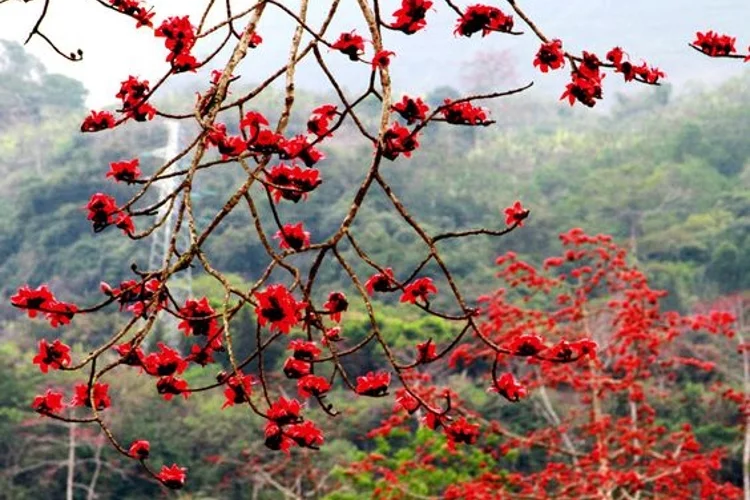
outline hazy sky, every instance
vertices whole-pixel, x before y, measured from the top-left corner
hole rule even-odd
[[[673,82],[680,83],[690,79],[711,80],[741,71],[743,65],[735,61],[710,61],[686,47],[696,31],[717,28],[739,36],[738,49],[744,50],[750,42],[747,21],[750,17],[750,3],[746,0],[521,0],[549,36],[562,38],[568,48],[604,50],[620,44],[639,62],[642,58],[662,67]],[[148,29],[135,30],[133,20],[103,8],[92,0],[53,0],[42,30],[66,52],[82,48],[85,60],[73,63],[58,56],[38,37],[29,42],[28,50],[39,58],[51,72],[59,72],[83,81],[90,91],[89,105],[98,107],[112,102],[121,81],[131,74],[156,81],[167,69],[163,39],[155,39]],[[386,34],[386,45],[398,54],[393,64],[397,88],[406,91],[424,91],[442,84],[460,86],[467,83],[463,62],[471,59],[477,52],[510,50],[514,57],[519,84],[533,77],[553,84],[555,93],[564,85],[568,73],[541,78],[530,65],[539,43],[531,36],[513,37],[496,34],[487,37],[455,38],[452,34],[456,16],[439,0],[435,0],[436,11],[428,13],[428,26],[424,33],[408,38],[396,32]],[[271,10],[258,28],[265,41],[261,49],[252,53],[242,67],[243,78],[258,79],[277,67],[285,57],[292,24],[276,8]],[[11,0],[0,5],[0,38],[23,41],[42,8],[42,0]],[[152,0],[157,24],[168,15],[189,14],[196,20],[205,0]],[[357,12],[355,0],[342,0],[343,9],[329,32],[331,39],[341,32],[355,28],[366,34]],[[343,57],[330,57],[333,67],[341,73],[344,82],[355,86],[367,68],[354,66]],[[300,71],[300,87],[322,88],[325,82],[319,71],[309,64]],[[319,18],[331,0],[311,0],[311,17]],[[382,0],[384,16],[388,19],[401,0]],[[256,0],[234,0],[237,10],[252,4]],[[210,49],[210,40],[197,49],[204,53]],[[605,83],[612,86],[616,77],[610,76]],[[503,8],[504,2],[487,1]],[[463,0],[462,5],[477,3]]]

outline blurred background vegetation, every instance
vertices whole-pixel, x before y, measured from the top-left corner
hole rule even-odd
[[[386,164],[382,171],[405,204],[430,231],[503,226],[502,208],[519,199],[533,211],[526,227],[500,239],[481,238],[444,243],[446,259],[467,294],[476,297],[495,289],[494,258],[508,249],[535,263],[559,251],[557,234],[573,227],[610,234],[627,247],[656,287],[669,290],[668,308],[686,312],[719,296],[747,293],[750,281],[750,74],[713,88],[672,95],[669,85],[608,97],[616,103],[603,115],[525,96],[490,104],[497,125],[481,129],[439,126],[427,130],[413,159]],[[50,384],[69,388],[76,378],[58,372],[44,378],[30,361],[38,339],[60,335],[79,352],[107,338],[123,317],[115,312],[75,318],[74,325],[56,332],[24,318],[7,300],[21,285],[47,283],[61,300],[85,303],[97,297],[99,281],[114,283],[129,276],[131,263],[146,267],[150,245],[133,243],[118,234],[93,234],[83,208],[93,192],[107,191],[123,202],[131,191],[104,179],[109,162],[139,157],[146,173],[157,167],[160,158],[147,154],[165,144],[166,130],[157,122],[89,136],[76,131],[86,113],[83,84],[49,72],[18,45],[4,41],[0,72],[0,332],[0,498],[62,498],[70,449],[76,449],[76,498],[152,498],[164,494],[158,486],[107,447],[93,430],[75,429],[37,418],[29,409],[32,396]],[[155,462],[178,463],[190,469],[186,498],[281,498],[283,492],[251,465],[266,460],[262,440],[262,423],[237,407],[221,411],[223,395],[203,393],[167,402],[158,397],[149,377],[132,372],[112,381],[116,405],[109,416],[122,439],[150,439]],[[366,474],[351,479],[335,466],[370,452],[388,453],[395,444],[365,437],[390,407],[388,401],[360,401],[335,391],[329,399],[347,415],[347,426],[328,421],[318,409],[309,414],[326,432],[327,445],[319,452],[292,452],[291,463],[327,471],[329,483],[313,496],[365,498],[377,482]],[[317,242],[334,231],[351,202],[351,192],[360,182],[373,149],[345,127],[336,140],[321,147],[328,158],[319,164],[324,182],[306,203],[282,205],[284,221],[302,220]],[[352,233],[376,261],[406,275],[424,256],[424,246],[392,211],[385,197],[373,194],[366,202]],[[725,480],[739,481],[739,434],[718,407],[706,401],[706,383],[685,378],[682,391],[666,402],[668,425],[690,421],[706,446],[728,446]],[[243,282],[256,279],[267,262],[246,214],[233,214],[207,248],[213,264]],[[388,337],[407,358],[417,340],[449,338],[452,326],[398,306],[388,296],[380,320]],[[480,410],[521,433],[535,412],[530,401],[511,406],[488,397],[466,371],[452,380]],[[224,166],[198,175],[199,221],[208,221],[244,176],[239,168]],[[414,492],[435,492],[491,457],[476,449],[446,458],[443,473],[420,472],[411,483]],[[403,436],[393,460],[406,460],[415,443],[441,450],[441,438],[422,429],[413,436]],[[290,132],[302,132],[310,109],[335,97],[301,92]],[[155,104],[166,110],[190,109],[195,89],[177,89]],[[322,267],[317,294],[345,288],[347,280],[335,266]],[[239,352],[253,350],[252,320],[247,313],[234,321]],[[380,366],[372,345],[346,361],[356,374]],[[354,311],[343,327],[346,339],[360,339],[368,332],[364,317]],[[532,467],[541,457],[508,455],[497,467],[510,471]],[[459,94],[455,88],[439,86],[423,96],[432,106]],[[194,294],[214,298],[215,284],[195,271]],[[254,107],[274,117],[275,90],[254,100]],[[212,380],[216,372],[192,367],[186,377],[191,385]],[[265,358],[269,367],[281,365],[285,356],[281,346]],[[366,119],[376,120],[378,107],[374,102],[362,112]]]

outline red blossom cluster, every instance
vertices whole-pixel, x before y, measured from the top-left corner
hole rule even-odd
[[[298,251],[310,245],[310,233],[304,230],[303,223],[300,222],[296,224],[286,224],[277,232],[274,238],[279,240],[280,249],[286,249]]]
[[[295,203],[302,199],[306,199],[308,194],[317,188],[322,182],[319,170],[312,168],[304,169],[296,165],[290,167],[283,163],[275,166],[268,170],[265,175],[270,185],[270,190],[274,199],[278,203],[282,198]]]
[[[200,66],[198,62],[191,53],[196,41],[196,36],[193,27],[187,15],[180,17],[171,17],[163,21],[161,25],[154,31],[155,37],[165,37],[165,46],[169,50],[169,54],[166,59],[171,65],[174,72],[194,71]]]
[[[467,7],[458,21],[454,33],[461,36],[470,37],[479,31],[484,36],[494,31],[509,33],[513,30],[514,22],[513,17],[505,14],[498,8],[486,5],[477,4]]]
[[[319,137],[331,137],[330,128],[330,122],[339,114],[337,106],[332,104],[325,104],[313,110],[310,118],[307,123],[307,127],[309,132]]]
[[[626,82],[637,80],[649,84],[656,84],[661,78],[665,77],[665,73],[657,68],[650,67],[644,62],[639,67],[624,59],[626,55],[620,47],[615,47],[607,53],[606,57],[615,67],[615,72],[622,73]]]
[[[429,0],[402,0],[402,4],[400,8],[393,13],[395,20],[389,27],[409,35],[417,32],[426,26],[426,13],[432,7],[433,2]]]
[[[417,121],[424,121],[427,117],[428,107],[420,97],[412,98],[408,96],[404,96],[401,101],[394,104],[391,109],[396,112],[405,120],[406,120],[408,125],[411,125]]]
[[[415,382],[410,393],[399,391],[394,411],[371,435],[389,437],[394,430],[410,427],[410,417],[423,407],[417,397],[432,405],[441,395],[450,394],[451,408],[459,417],[428,413],[420,420],[429,429],[443,428],[448,449],[456,455],[458,444],[478,446],[497,461],[512,450],[522,452],[538,447],[547,451],[547,458],[539,469],[511,473],[502,481],[491,474],[472,478],[452,486],[442,494],[446,498],[501,498],[518,496],[533,498],[609,498],[614,491],[674,498],[734,498],[741,494],[739,487],[717,481],[723,450],[703,450],[689,425],[673,431],[661,426],[654,403],[661,400],[674,382],[672,370],[683,369],[714,370],[715,364],[674,354],[673,344],[694,329],[729,336],[735,316],[719,309],[689,317],[661,310],[662,291],[650,289],[646,276],[628,264],[627,253],[606,235],[589,235],[577,228],[559,236],[565,248],[563,255],[547,258],[541,269],[523,261],[511,252],[498,258],[499,276],[506,286],[482,300],[482,322],[476,335],[454,351],[451,366],[471,366],[485,359],[493,365],[490,389],[513,403],[538,396],[547,409],[525,434],[515,433],[507,423],[488,419],[470,410],[458,395],[438,386],[427,373],[412,378]],[[420,470],[432,470],[435,450],[421,445],[406,469],[382,456],[371,456],[351,466],[351,473],[366,472],[382,479],[378,499],[408,488],[406,478]],[[575,402],[570,413],[555,410],[549,390]],[[625,401],[626,408],[619,410],[616,401]],[[502,365],[511,371],[496,375]],[[607,302],[598,298],[606,294],[613,298]],[[592,335],[598,342],[592,340],[579,335]],[[726,397],[732,399],[732,391],[725,391]]]
[[[138,179],[141,175],[141,171],[139,167],[139,158],[134,159],[129,161],[115,162],[110,163],[110,170],[106,175],[106,177],[112,177],[115,181],[120,182],[132,183]]]
[[[10,301],[13,306],[27,311],[28,317],[35,318],[39,312],[43,313],[50,323],[51,327],[56,327],[69,324],[74,315],[78,312],[78,307],[74,304],[58,301],[46,285],[42,285],[34,289],[27,286],[21,287],[15,295],[11,297]]]
[[[142,6],[140,0],[109,0],[109,3],[116,9],[122,13],[135,19],[137,22],[136,28],[145,27],[153,27],[152,19],[155,15],[153,11]]]
[[[265,290],[254,293],[257,301],[257,305],[255,310],[258,321],[261,327],[269,324],[271,330],[276,330],[281,333],[288,334],[292,328],[298,325],[302,319],[302,312],[308,305],[304,302],[298,302],[285,286],[281,284],[274,284],[268,286]]]
[[[353,31],[346,33],[341,33],[338,39],[330,47],[348,56],[351,61],[358,61],[360,56],[364,54],[365,46],[364,47],[365,39]]]
[[[539,68],[543,73],[547,73],[550,69],[555,70],[561,68],[565,63],[565,55],[562,49],[562,41],[558,39],[545,43],[543,43],[537,53],[533,63],[534,66]]]
[[[485,126],[494,122],[487,120],[487,111],[480,107],[472,105],[471,102],[466,101],[453,103],[450,99],[445,99],[444,104],[440,109],[445,121],[452,124],[467,125],[481,125]]]
[[[395,52],[386,50],[381,50],[376,53],[371,61],[371,65],[374,70],[380,68],[385,68],[389,66],[391,57],[395,56]]]
[[[746,62],[750,61],[750,47],[748,47],[748,55],[738,54],[735,46],[736,38],[726,34],[720,34],[710,30],[706,32],[697,32],[695,40],[689,45],[710,57],[720,57],[741,58]]]

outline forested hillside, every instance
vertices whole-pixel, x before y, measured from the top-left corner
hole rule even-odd
[[[462,241],[449,250],[450,259],[477,294],[491,290],[493,257],[508,248],[529,256],[547,255],[555,235],[576,225],[593,232],[606,232],[627,243],[659,284],[673,292],[673,307],[690,308],[696,298],[737,291],[749,286],[750,247],[747,243],[750,208],[747,131],[750,126],[750,89],[748,78],[737,78],[712,91],[671,100],[669,86],[621,97],[610,115],[595,118],[548,101],[510,100],[492,110],[496,125],[480,129],[445,128],[431,131],[423,138],[424,144],[441,143],[442,149],[425,147],[412,163],[395,162],[384,172],[408,207],[425,216],[427,227],[449,230],[462,226],[499,226],[501,208],[517,197],[532,209],[533,231],[518,233],[496,242],[478,245]],[[0,244],[0,289],[6,297],[21,283],[36,283],[53,275],[73,295],[83,295],[98,285],[97,276],[119,279],[123,261],[144,264],[149,245],[129,245],[107,239],[94,239],[81,207],[93,192],[119,189],[104,177],[109,162],[127,159],[139,150],[143,169],[155,168],[162,158],[149,153],[165,146],[166,130],[157,123],[112,138],[106,134],[92,138],[74,132],[83,114],[83,87],[77,82],[45,73],[39,64],[16,48],[1,73],[2,135],[0,140],[3,217]],[[354,138],[349,147],[324,149],[327,158],[320,195],[294,209],[319,240],[330,232],[352,201],[343,196],[364,175],[351,166],[356,158],[369,154],[369,146]],[[365,205],[367,232],[362,245],[383,263],[403,253],[405,268],[421,259],[418,241],[382,209],[385,198],[374,198]],[[250,241],[247,220],[239,217],[214,241],[216,265],[250,280],[260,269],[260,242]],[[241,180],[241,169],[228,167],[223,177],[200,179],[200,206],[207,219],[224,201],[227,189]],[[173,95],[165,107],[179,111],[190,107],[192,93]],[[448,86],[431,91],[425,98],[432,105],[457,93]],[[272,116],[274,111],[263,106],[274,96],[263,95],[256,107]],[[390,249],[381,234],[392,234],[402,246]],[[301,130],[307,117],[297,115],[291,130]],[[302,95],[303,102],[319,102],[326,97]],[[337,282],[342,276],[325,275],[324,281]]]
[[[532,211],[525,231],[516,231],[501,239],[446,241],[444,254],[471,297],[497,289],[495,257],[511,249],[534,263],[558,251],[557,235],[573,227],[612,235],[652,279],[652,286],[670,291],[665,307],[686,312],[718,296],[747,292],[750,283],[750,74],[705,91],[672,98],[669,85],[620,97],[607,115],[593,115],[550,100],[510,99],[492,107],[493,126],[429,129],[412,161],[389,163],[382,172],[408,208],[422,217],[425,229],[447,231],[461,227],[504,227],[502,209],[518,198]],[[99,444],[102,436],[84,435],[71,445],[72,430],[23,411],[40,380],[37,367],[29,364],[36,341],[48,332],[43,324],[20,321],[20,312],[9,306],[9,296],[23,284],[51,283],[57,295],[83,301],[98,291],[101,276],[115,284],[132,263],[147,266],[149,243],[123,243],[125,238],[95,238],[83,207],[93,193],[105,190],[121,200],[127,192],[104,177],[110,162],[128,159],[137,150],[145,172],[157,168],[168,133],[159,121],[113,134],[82,135],[75,132],[86,113],[82,84],[48,72],[18,46],[6,44],[0,72],[0,311],[0,470],[0,491],[12,492],[11,498],[58,498],[69,449],[79,449],[78,479],[90,487],[95,464],[102,477],[94,485],[107,498],[146,498],[157,494],[159,487]],[[195,498],[247,498],[247,484],[267,484],[259,498],[279,498],[271,480],[245,467],[262,441],[262,427],[247,424],[246,415],[221,410],[222,395],[194,395],[188,403],[156,401],[160,411],[141,414],[155,399],[142,395],[151,390],[132,373],[113,388],[125,408],[117,414],[116,428],[127,436],[158,435],[165,461],[197,465],[190,481]],[[307,203],[288,209],[319,240],[329,236],[351,204],[348,193],[363,180],[354,160],[372,154],[372,148],[344,128],[337,133],[353,137],[347,147],[322,147],[327,159],[321,170],[324,182]],[[357,223],[360,244],[375,261],[412,268],[424,258],[424,248],[404,223],[385,210],[387,199],[374,195],[367,199]],[[208,247],[213,266],[232,273],[238,282],[255,280],[265,265],[261,243],[253,239],[248,216],[234,215]],[[393,451],[383,439],[374,444],[362,434],[381,419],[372,407],[353,401],[346,410],[357,415],[355,427],[325,429],[332,441],[320,453],[293,455],[293,459],[324,470],[370,451],[387,454]],[[711,421],[702,388],[686,375],[667,426],[687,418],[707,446],[726,445],[730,451],[722,473],[727,480],[738,481],[738,434]],[[404,350],[425,337],[447,338],[450,326],[436,318],[424,319],[391,300],[382,319],[385,334]],[[208,221],[244,176],[243,170],[228,165],[221,175],[198,177],[197,209]],[[77,349],[89,339],[104,339],[116,320],[107,316],[84,317],[61,335]],[[519,433],[535,406],[523,403],[498,410]],[[165,98],[158,108],[181,112],[193,106],[195,95],[188,91]],[[346,279],[336,269],[322,267],[319,282],[322,289],[345,288]],[[492,410],[484,392],[471,384],[471,372],[460,376],[467,397]],[[376,368],[368,347],[346,361],[363,370]],[[458,94],[450,87],[437,87],[424,97],[432,106]],[[344,328],[352,339],[364,334],[366,326],[355,310]],[[195,270],[194,293],[212,298],[212,284]],[[309,111],[328,97],[300,93],[299,108]],[[540,456],[522,455],[502,467],[533,468]],[[214,375],[191,368],[185,373],[189,383],[210,381]],[[270,95],[262,95],[253,105],[273,118]],[[294,115],[290,132],[304,129],[307,115]],[[283,363],[284,352],[272,352],[265,362],[275,366]],[[352,477],[336,472],[332,477],[345,489]],[[360,476],[356,492],[375,486]],[[466,451],[477,463],[488,458],[479,451]],[[238,339],[238,349],[250,348],[254,340]],[[429,485],[453,476],[420,478]],[[206,454],[214,458],[198,467],[196,461]],[[236,322],[253,324],[245,315]]]

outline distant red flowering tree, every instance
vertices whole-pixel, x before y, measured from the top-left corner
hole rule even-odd
[[[292,354],[282,367],[301,400],[310,399],[331,416],[338,414],[326,396],[336,384],[364,397],[388,396],[395,381],[400,407],[424,413],[433,428],[443,427],[452,443],[476,443],[487,427],[451,393],[425,393],[416,369],[458,357],[493,357],[491,389],[510,401],[517,401],[538,385],[578,384],[594,395],[581,403],[590,405],[614,391],[635,396],[646,358],[624,369],[629,386],[612,385],[589,333],[557,330],[554,345],[539,337],[544,325],[508,333],[497,317],[506,306],[501,295],[481,306],[496,318],[495,323],[479,322],[477,303],[464,295],[441,254],[440,241],[484,235],[500,237],[524,225],[530,212],[516,200],[495,227],[430,234],[409,211],[380,171],[384,162],[415,156],[420,146],[419,135],[428,125],[485,126],[494,123],[480,102],[520,93],[530,86],[449,100],[431,109],[419,96],[394,97],[390,69],[399,59],[383,42],[383,29],[413,36],[423,29],[436,10],[456,15],[454,37],[522,35],[520,24],[542,43],[534,63],[543,73],[568,66],[572,77],[561,98],[593,107],[601,97],[605,70],[623,74],[624,80],[656,85],[665,74],[645,63],[635,66],[621,48],[613,48],[603,59],[590,52],[574,53],[559,39],[547,37],[514,0],[507,0],[507,10],[484,4],[457,6],[453,1],[403,0],[391,16],[386,16],[379,1],[357,0],[366,32],[329,33],[340,0],[322,6],[302,0],[294,10],[280,0],[261,0],[240,9],[227,2],[225,19],[209,26],[210,0],[200,18],[181,16],[162,18],[138,0],[96,0],[102,6],[134,20],[134,29],[150,30],[164,47],[165,73],[154,81],[129,75],[113,93],[121,103],[117,111],[93,111],[81,121],[82,133],[111,130],[126,122],[186,120],[200,128],[188,146],[154,172],[142,172],[138,158],[126,158],[102,168],[102,175],[134,187],[134,195],[124,203],[105,193],[93,193],[86,208],[95,233],[116,226],[130,239],[143,240],[168,221],[190,233],[190,247],[179,250],[174,237],[163,265],[156,269],[133,268],[134,277],[115,286],[101,283],[102,301],[84,307],[59,300],[46,285],[22,286],[10,302],[33,318],[44,317],[55,327],[71,323],[78,316],[117,307],[128,313],[121,326],[107,341],[75,360],[68,346],[56,340],[43,340],[33,361],[42,369],[82,372],[73,396],[50,390],[34,399],[33,408],[42,415],[62,421],[97,424],[121,455],[138,460],[151,476],[170,488],[181,488],[187,479],[184,464],[151,466],[147,436],[117,437],[105,418],[118,404],[109,397],[107,380],[120,370],[136,369],[154,378],[154,389],[166,399],[213,389],[224,392],[227,406],[243,406],[266,420],[265,445],[272,450],[321,447],[325,437],[304,415],[301,401],[274,393],[263,370],[262,356],[273,343],[287,345]],[[356,130],[373,145],[373,156],[364,161],[361,181],[339,226],[328,235],[311,234],[297,221],[284,221],[284,203],[306,201],[324,181],[325,145],[344,124]],[[358,243],[353,224],[365,199],[375,190],[384,193],[396,213],[424,243],[425,258],[414,270],[374,261]],[[427,339],[418,345],[413,363],[398,363],[376,320],[374,295],[400,292],[401,301],[458,325],[460,333],[444,346]],[[269,260],[265,271],[250,288],[237,287],[212,263],[205,246],[231,213],[246,209]],[[294,21],[288,59],[255,88],[240,92],[234,84],[239,63],[264,40],[256,27],[265,13],[274,9]],[[327,77],[338,103],[321,103],[310,111],[306,134],[290,135],[288,126],[295,99],[296,68],[302,60],[313,60]],[[207,224],[198,223],[193,188],[209,171],[228,163],[240,164],[248,176]],[[193,109],[171,113],[155,108],[154,97],[169,79],[212,68]],[[223,288],[220,306],[214,308],[205,297],[177,303],[169,287],[189,265],[201,269]],[[165,344],[145,353],[158,316],[173,315],[192,345],[184,354]],[[326,60],[343,57],[370,69],[367,87],[359,96],[345,92]],[[256,351],[240,359],[234,352],[230,321],[246,308],[256,316]],[[341,362],[370,342],[377,343],[383,355],[382,371],[351,374]],[[560,280],[545,278],[507,256],[508,276],[536,293],[547,293]],[[253,98],[280,79],[285,89],[276,124],[252,108]],[[353,301],[366,312],[372,329],[364,339],[346,339],[338,325]],[[316,281],[321,265],[330,260],[349,277],[355,300],[339,290],[320,290]],[[207,367],[223,361],[229,367],[209,386],[191,387],[180,376],[189,364]],[[44,9],[28,36],[43,38],[56,52],[73,61],[83,58],[83,51],[63,52],[43,31],[50,0],[44,0]],[[532,360],[537,371],[522,374],[519,382],[511,373],[497,373],[513,356]],[[595,477],[588,466],[569,485],[577,492],[585,481],[604,481],[599,487],[628,483],[620,477]],[[361,103],[374,98],[381,103],[377,126],[367,126],[357,113]],[[350,247],[373,273],[369,280],[358,275],[342,249]],[[157,183],[176,176],[180,181],[176,190],[152,202]],[[626,349],[648,349],[622,335],[605,339],[604,354],[610,355],[610,339]],[[436,308],[431,301],[440,294],[453,298],[453,311]],[[308,22],[309,9],[325,9],[323,20],[315,26]],[[273,217],[273,230],[260,218],[259,204],[267,205]],[[570,315],[585,306],[584,295],[564,305]],[[646,453],[647,435],[637,434],[628,443]],[[612,459],[599,444],[598,468]],[[637,476],[641,481],[658,482],[656,471]],[[190,165],[181,171],[171,168],[183,158]],[[649,291],[639,286],[633,289],[647,302]],[[439,270],[433,277],[424,275],[428,263]],[[615,423],[620,430],[647,422]],[[600,411],[591,422],[600,426],[606,416]],[[602,443],[611,435],[590,431]],[[587,280],[591,273],[580,271],[576,279]],[[252,362],[258,361],[257,373],[248,373]],[[688,432],[673,439],[688,443]],[[642,284],[635,275],[625,282]]]
[[[412,391],[428,402],[433,402],[450,393],[456,419],[425,412],[412,395],[401,391],[393,412],[372,435],[390,436],[395,429],[413,428],[415,412],[421,415],[423,425],[444,431],[452,451],[461,443],[479,446],[510,472],[504,476],[489,468],[466,482],[450,485],[442,494],[444,498],[478,499],[491,498],[739,498],[742,489],[716,480],[723,456],[722,450],[703,450],[689,424],[670,429],[660,423],[659,404],[672,393],[678,370],[714,370],[714,363],[681,354],[678,340],[694,330],[733,337],[734,315],[717,311],[689,316],[660,310],[660,301],[667,293],[650,288],[646,276],[628,263],[626,252],[604,235],[589,236],[578,228],[560,236],[565,250],[561,255],[547,258],[539,268],[509,252],[497,259],[502,288],[483,299],[477,334],[467,339],[454,350],[450,360],[452,366],[492,365],[491,372],[486,376],[488,389],[513,402],[534,396],[542,410],[532,430],[523,434],[514,433],[506,422],[488,419],[472,410],[457,393],[435,384],[427,371],[413,383]],[[384,479],[377,490],[382,498],[396,498],[409,487],[406,479],[420,469],[431,470],[436,464],[435,450],[423,445],[405,468],[376,454],[350,467],[353,474],[368,472]],[[532,471],[514,471],[512,463],[502,458],[511,450],[545,450],[543,461]]]
[[[695,330],[706,330],[709,334],[724,338],[715,349],[708,349],[688,343],[685,348],[713,364],[716,371],[722,376],[711,387],[712,392],[731,405],[736,407],[739,426],[743,435],[742,458],[743,484],[745,497],[750,497],[750,343],[747,336],[750,332],[750,298],[745,294],[734,294],[701,304],[696,309],[695,321],[691,327]],[[741,374],[736,373],[734,368],[741,365]],[[730,382],[738,379],[741,383],[740,387]],[[717,329],[717,324],[724,327]]]

